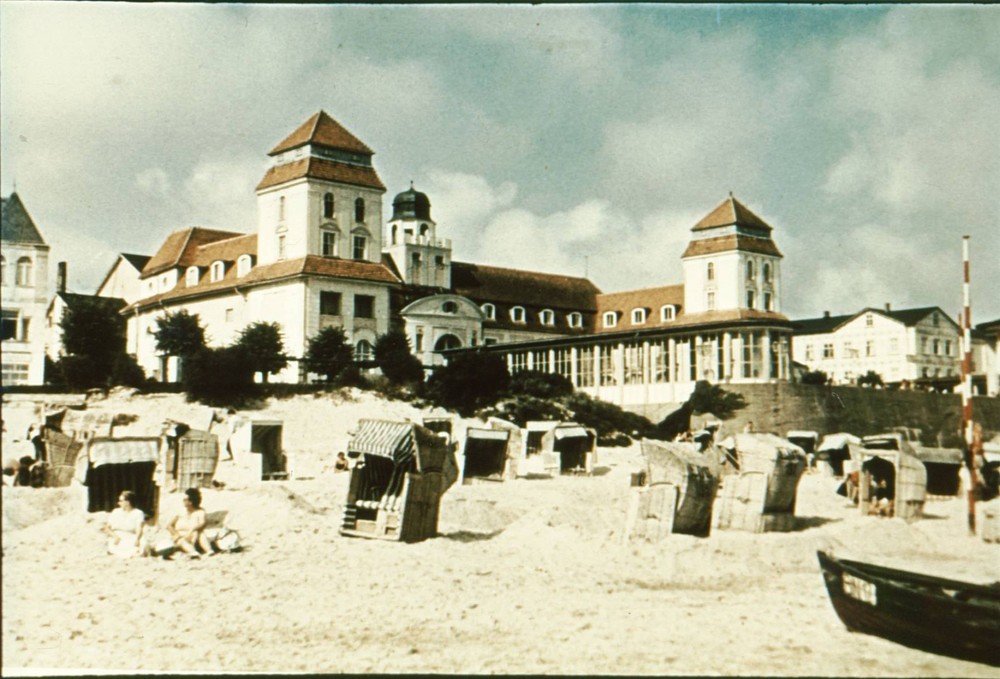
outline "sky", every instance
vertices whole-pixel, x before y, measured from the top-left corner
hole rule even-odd
[[[973,324],[1000,318],[1000,9],[986,5],[401,5],[311,5],[5,2],[0,2],[0,192],[17,192],[51,248],[50,269],[67,260],[70,291],[93,293],[120,252],[152,255],[170,232],[195,225],[250,233],[256,229],[255,187],[266,171],[269,149],[322,108],[375,151],[374,164],[386,187],[384,219],[395,195],[413,185],[430,197],[439,237],[452,238],[455,260],[588,277],[605,292],[681,283],[681,256],[695,224],[731,193],[770,224],[783,259],[782,311],[792,319],[853,313],[867,306],[902,308],[937,305],[955,317],[962,306],[962,235],[970,235]]]

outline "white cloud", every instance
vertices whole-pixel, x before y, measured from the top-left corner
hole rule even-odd
[[[426,193],[431,197],[432,207],[432,215],[439,224],[453,232],[476,229],[499,210],[511,205],[517,194],[517,185],[512,182],[505,182],[495,187],[491,186],[484,177],[441,170],[432,170],[427,173],[427,187],[417,185],[415,188]]]
[[[136,186],[142,191],[147,194],[159,197],[164,197],[168,195],[171,190],[171,183],[168,174],[161,168],[149,168],[140,172],[136,176]]]

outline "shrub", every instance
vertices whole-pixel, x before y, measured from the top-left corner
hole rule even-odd
[[[562,399],[562,403],[570,410],[573,420],[596,431],[600,441],[611,442],[610,445],[628,445],[629,441],[616,434],[623,434],[628,438],[638,438],[649,435],[654,428],[651,422],[643,416],[623,410],[619,406],[593,398],[583,393],[575,393]]]
[[[448,365],[437,368],[424,384],[422,395],[435,405],[456,411],[465,416],[472,415],[476,410],[495,403],[500,395],[506,391],[510,378],[506,364],[499,356],[492,354],[471,353],[456,357]]]
[[[825,372],[817,370],[808,372],[802,374],[800,381],[801,384],[812,385],[823,385],[828,383],[829,377]]]
[[[494,408],[486,409],[482,414],[486,416],[495,416],[514,423],[521,427],[526,426],[527,421],[546,420],[566,420],[571,418],[571,414],[567,408],[560,403],[551,400],[520,394],[497,404]]]
[[[868,370],[864,375],[857,377],[857,386],[868,386],[873,387],[880,386],[884,386],[883,380],[880,374],[872,370]]]
[[[305,366],[307,370],[324,376],[327,383],[333,383],[346,370],[354,367],[352,347],[347,340],[345,331],[339,327],[328,327],[323,329],[309,340],[307,350],[303,360]]]
[[[575,391],[570,380],[561,375],[530,370],[515,373],[510,380],[509,393],[513,395],[521,394],[534,397],[551,399],[570,395]]]
[[[693,413],[698,414],[711,413],[722,419],[727,419],[736,411],[746,407],[746,401],[741,394],[726,391],[720,386],[711,384],[706,381],[698,381],[693,392],[687,401]]]
[[[397,331],[384,334],[377,338],[374,347],[374,355],[376,363],[385,377],[395,384],[413,383],[423,381],[423,368],[419,359],[412,355],[407,337],[404,333]]]
[[[241,348],[236,345],[222,348],[204,348],[188,358],[188,365],[184,375],[184,384],[188,401],[196,401],[215,407],[241,407],[258,396],[259,390],[253,379],[253,371]]]

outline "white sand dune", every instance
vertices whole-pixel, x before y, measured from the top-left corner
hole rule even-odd
[[[997,677],[996,668],[925,653],[845,629],[831,608],[816,561],[816,549],[834,545],[839,551],[900,567],[985,582],[1000,580],[1000,548],[968,535],[963,501],[930,501],[925,519],[914,523],[863,517],[834,492],[836,482],[811,473],[801,479],[797,511],[801,529],[788,533],[716,532],[704,539],[675,534],[659,544],[621,542],[631,473],[639,467],[640,449],[599,449],[599,475],[454,486],[444,497],[438,538],[411,545],[339,536],[338,530],[348,477],[328,470],[359,417],[418,418],[425,414],[406,403],[387,403],[357,392],[348,398],[306,397],[275,401],[251,415],[285,421],[285,448],[318,469],[315,478],[204,492],[205,509],[228,512],[228,523],[239,530],[247,550],[191,562],[150,559],[119,560],[104,555],[100,528],[106,514],[83,514],[77,489],[3,488],[3,674],[10,675],[83,672],[348,672],[907,676]],[[127,433],[157,433],[165,416],[183,421],[201,412],[178,397],[122,397],[90,405],[140,416]],[[4,417],[11,435],[19,415],[30,414],[30,406],[6,402]],[[177,493],[166,496],[164,508],[180,507]]]

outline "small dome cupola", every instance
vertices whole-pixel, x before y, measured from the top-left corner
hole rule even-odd
[[[393,212],[391,220],[408,219],[431,220],[430,213],[430,201],[426,194],[416,191],[411,181],[411,186],[409,190],[400,193],[393,199]]]

